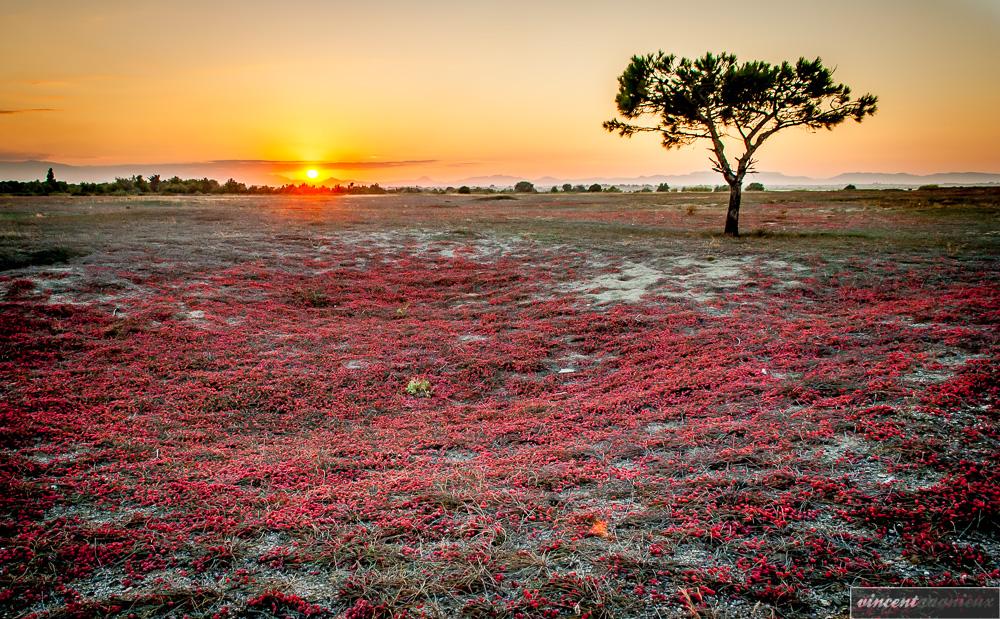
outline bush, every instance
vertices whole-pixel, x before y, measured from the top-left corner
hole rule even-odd
[[[656,192],[668,192],[670,191],[670,187],[668,183],[661,183],[656,187]]]
[[[462,185],[464,186],[459,187],[457,191],[458,194],[469,194],[472,192],[471,191],[470,187],[466,186]]]
[[[27,252],[6,252],[0,251],[0,271],[16,269],[32,266],[44,266],[66,262],[82,253],[66,247],[55,246]]]
[[[558,193],[559,191],[559,190],[558,186],[554,185],[553,185],[550,190],[550,193]]]
[[[574,188],[573,187],[570,183],[566,183],[562,185],[562,191],[565,192],[572,192]]]
[[[849,184],[845,186],[843,190],[846,191],[853,191],[857,190],[857,187],[853,184]]]
[[[422,397],[429,397],[432,389],[430,382],[426,379],[411,378],[406,387],[406,393],[413,396]]]
[[[713,191],[712,187],[705,185],[694,185],[690,186],[686,186],[681,189],[682,192],[711,192]]]
[[[514,187],[514,192],[525,193],[531,193],[536,191],[534,186],[531,182],[525,181],[519,181]]]
[[[747,191],[765,191],[765,188],[762,183],[758,182],[753,182],[748,184],[746,188]]]
[[[923,185],[918,188],[918,190],[925,191],[931,191],[940,189],[939,185],[935,184],[929,184],[927,185]]]
[[[594,193],[599,192],[603,191],[602,190],[601,184],[595,183],[591,185],[587,188],[588,193],[589,192],[593,192]]]

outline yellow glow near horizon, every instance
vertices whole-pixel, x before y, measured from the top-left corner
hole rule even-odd
[[[319,174],[317,170],[315,169],[311,169],[307,170],[306,175],[309,179],[314,179],[318,178]]]
[[[99,172],[107,179],[142,171],[277,185],[310,181],[309,168],[328,182],[418,183],[425,178],[452,183],[499,174],[527,178],[629,177],[709,170],[705,143],[667,153],[653,134],[626,140],[602,130],[601,123],[615,115],[616,80],[633,54],[662,50],[688,57],[728,50],[744,60],[778,61],[820,56],[855,93],[871,92],[879,97],[879,113],[858,126],[850,122],[830,133],[791,129],[770,139],[758,154],[760,170],[821,177],[856,171],[887,172],[1000,171],[1000,80],[990,79],[1000,55],[1000,11],[995,0],[849,0],[834,10],[794,0],[763,0],[761,10],[741,13],[741,20],[725,19],[746,3],[722,0],[708,8],[689,3],[642,0],[612,24],[606,15],[621,8],[615,0],[485,3],[455,0],[358,2],[245,0],[235,13],[229,3],[205,3],[194,0],[109,2],[11,0],[3,4],[0,33],[0,160],[37,160],[88,166],[128,164],[127,169]]]

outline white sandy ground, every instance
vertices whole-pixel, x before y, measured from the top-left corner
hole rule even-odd
[[[739,287],[745,280],[743,269],[754,259],[750,258],[733,259],[729,258],[710,260],[687,257],[670,258],[664,267],[654,268],[642,263],[627,261],[622,264],[617,273],[604,274],[590,279],[570,283],[563,286],[562,291],[582,293],[596,304],[621,303],[639,303],[648,292],[667,297],[686,298],[702,303],[714,300],[718,295],[717,291]],[[769,266],[788,268],[783,264]]]

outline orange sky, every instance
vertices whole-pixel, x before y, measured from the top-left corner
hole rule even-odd
[[[989,0],[840,2],[836,4],[790,1],[692,3],[558,0],[493,2],[372,0],[368,2],[298,1],[141,2],[137,1],[3,0],[0,31],[0,160],[34,158],[78,164],[194,162],[225,159],[346,161],[323,168],[324,176],[389,182],[426,176],[445,181],[483,174],[573,177],[684,173],[709,168],[703,146],[666,152],[651,135],[625,140],[602,131],[600,124],[613,115],[616,79],[632,54],[660,49],[686,56],[713,50],[772,61],[817,55],[838,68],[836,76],[859,92],[870,91],[880,96],[880,113],[859,126],[851,123],[830,132],[789,131],[761,149],[759,169],[819,177],[850,171],[905,172],[971,171],[1000,172],[1000,79],[1000,4]]]

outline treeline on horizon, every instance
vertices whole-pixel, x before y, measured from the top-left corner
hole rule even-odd
[[[183,195],[377,195],[393,193],[476,194],[536,193],[540,192],[530,181],[520,181],[512,187],[481,186],[437,187],[406,186],[383,188],[377,182],[370,185],[349,184],[332,186],[301,184],[285,184],[280,186],[248,185],[230,178],[224,183],[206,177],[199,179],[183,179],[177,176],[162,180],[161,175],[120,177],[110,182],[90,182],[70,183],[56,179],[50,168],[45,180],[21,181],[0,179],[0,195],[25,196],[67,195],[72,196]],[[691,185],[672,187],[665,182],[654,186],[648,185],[625,190],[630,193],[669,192],[724,192],[730,189],[725,185]],[[550,187],[548,193],[624,193],[620,186],[595,183],[589,185],[564,183]],[[745,191],[766,191],[760,182],[751,182],[745,187]],[[922,185],[919,190],[938,189],[938,185]],[[857,190],[856,185],[850,184],[842,188],[848,191]]]
[[[366,185],[354,184],[327,186],[302,183],[277,186],[259,185],[247,185],[230,178],[224,184],[206,177],[199,179],[183,179],[177,176],[162,180],[161,175],[120,177],[110,182],[89,182],[71,183],[57,180],[50,168],[45,180],[23,181],[10,180],[0,181],[0,195],[27,196],[67,195],[74,196],[112,196],[153,194],[160,195],[198,195],[221,194],[244,195],[337,195],[341,194],[364,195],[395,193],[456,193],[463,194],[534,193],[539,192],[531,182],[521,181],[511,188],[459,186],[461,187],[431,188],[415,186],[384,188],[377,183]],[[551,186],[550,193],[621,193],[618,186],[595,183],[588,185],[566,183],[560,186]],[[698,185],[672,189],[666,182],[655,187],[656,192],[682,191],[691,192],[708,192],[728,190],[725,186]],[[764,187],[758,183],[751,183],[746,190],[764,191]],[[641,192],[653,192],[652,185],[635,190]]]
[[[332,187],[304,184],[287,184],[275,187],[264,185],[247,185],[230,178],[224,184],[210,178],[184,179],[176,176],[163,180],[160,175],[120,177],[110,182],[90,182],[70,183],[56,179],[50,168],[45,180],[23,181],[8,180],[0,182],[0,194],[24,196],[41,196],[58,194],[75,195],[137,195],[150,194],[175,195],[220,194],[259,195],[292,194],[296,195],[351,194],[383,194],[389,192],[376,183],[371,185],[336,185]]]

